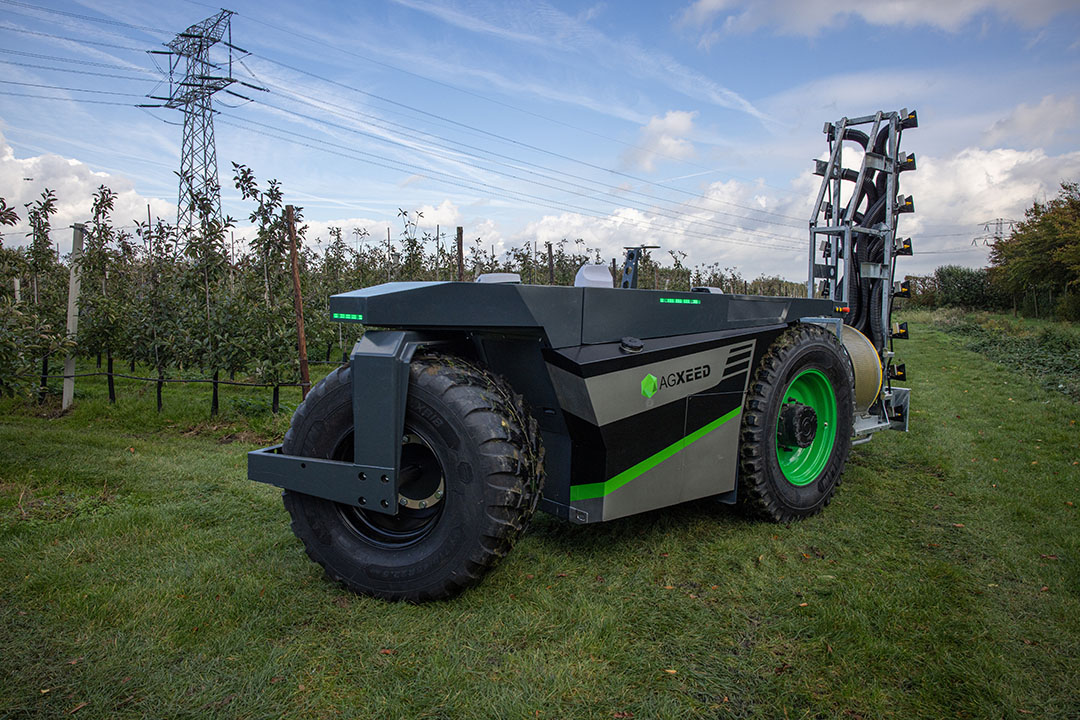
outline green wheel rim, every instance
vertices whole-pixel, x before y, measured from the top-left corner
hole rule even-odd
[[[814,439],[808,447],[788,449],[781,445],[779,437],[780,412],[777,417],[777,458],[780,469],[786,479],[794,486],[805,486],[816,480],[826,468],[835,443],[837,428],[837,403],[831,382],[820,370],[808,369],[798,374],[791,382],[784,394],[782,403],[796,402],[812,408],[817,416],[818,426]]]

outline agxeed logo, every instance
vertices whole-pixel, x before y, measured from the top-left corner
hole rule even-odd
[[[707,363],[690,369],[669,373],[658,378],[649,372],[641,382],[641,393],[646,398],[651,398],[658,392],[663,389],[706,378],[711,374],[711,367]]]

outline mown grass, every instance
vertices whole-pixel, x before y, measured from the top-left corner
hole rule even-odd
[[[944,308],[932,311],[916,311],[908,316],[932,323],[936,328],[963,338],[965,347],[1036,380],[1045,388],[1062,392],[1076,400],[1080,400],[1080,328],[1069,322],[1018,317],[983,311],[967,311],[957,308]]]
[[[153,412],[153,392],[122,391],[118,408],[106,405],[102,387],[86,383],[74,413],[49,419],[8,401],[0,412],[0,717],[119,717],[580,718],[1015,717],[1074,718],[1080,715],[1080,532],[1080,406],[962,348],[956,338],[914,322],[911,341],[899,348],[914,389],[911,434],[890,433],[854,450],[841,492],[822,516],[789,527],[752,522],[721,506],[697,503],[601,525],[571,526],[540,515],[509,557],[477,588],[452,601],[411,607],[357,597],[324,580],[291,534],[277,490],[246,481],[244,452],[284,428],[283,422],[227,404],[221,420],[207,423],[208,389],[170,390],[163,418]]]

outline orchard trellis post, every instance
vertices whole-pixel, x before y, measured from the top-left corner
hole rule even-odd
[[[67,314],[67,334],[69,338],[75,338],[78,328],[78,305],[81,286],[79,265],[82,257],[85,227],[82,223],[73,224],[73,243],[72,247]],[[73,403],[75,364],[75,350],[71,349],[65,358],[61,409],[66,411]]]
[[[300,284],[294,209],[293,205],[286,205],[286,221],[289,240],[291,272],[294,294],[294,307],[296,316],[301,384],[301,395],[305,400],[310,387],[310,382],[303,311],[303,304]]]

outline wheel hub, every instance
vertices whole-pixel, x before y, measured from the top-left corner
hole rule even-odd
[[[781,410],[779,419],[778,438],[781,445],[788,448],[806,448],[812,444],[817,432],[818,419],[817,414],[813,408],[797,402],[789,402],[784,404]]]
[[[423,510],[441,502],[445,491],[444,478],[439,464],[432,451],[420,437],[412,433],[406,433],[402,440],[401,470],[399,476],[399,491],[398,502],[401,507]]]

